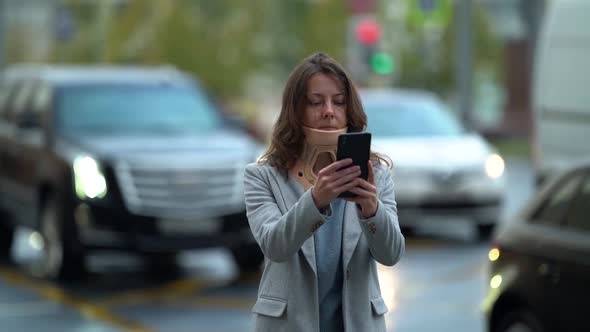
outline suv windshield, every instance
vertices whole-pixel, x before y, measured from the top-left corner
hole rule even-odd
[[[368,102],[363,105],[368,118],[368,128],[374,136],[381,137],[410,137],[433,136],[459,136],[463,132],[462,128],[456,119],[444,108],[432,102]]]
[[[122,85],[110,86],[89,86],[67,87],[60,89],[56,100],[58,125],[61,130],[67,132],[84,132],[105,133],[120,132],[132,134],[137,133],[159,133],[168,134],[191,133],[200,133],[221,127],[221,119],[207,98],[196,90],[187,87],[169,86],[136,85],[132,86]]]

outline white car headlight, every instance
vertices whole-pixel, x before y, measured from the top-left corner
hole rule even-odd
[[[500,177],[503,175],[505,168],[505,164],[503,159],[497,154],[492,154],[486,159],[485,166],[485,171],[488,177],[495,179]]]
[[[105,178],[99,167],[98,162],[93,158],[86,156],[79,156],[74,159],[73,165],[75,185],[75,190],[78,197],[82,199],[87,198],[103,198],[107,192],[107,186]]]

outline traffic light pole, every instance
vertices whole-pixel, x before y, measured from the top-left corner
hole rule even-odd
[[[455,22],[456,28],[455,34],[456,38],[456,56],[455,73],[457,90],[459,97],[459,113],[465,127],[469,129],[473,129],[473,91],[472,87],[473,83],[473,70],[472,13],[472,0],[456,0],[454,5],[456,16]]]
[[[6,10],[4,0],[0,0],[0,70],[4,68],[5,60],[5,8]]]

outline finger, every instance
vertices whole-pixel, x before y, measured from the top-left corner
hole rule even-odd
[[[361,170],[359,166],[355,165],[351,165],[341,169],[331,174],[326,176],[326,181],[332,183],[332,184],[336,183],[336,185],[341,185],[346,182],[350,181],[350,180],[360,176]],[[356,174],[351,177],[350,174]],[[346,180],[339,181],[344,178]]]
[[[342,168],[333,173],[332,174],[337,177],[341,177],[346,175],[352,172],[356,172],[356,170],[361,170],[360,166],[356,165],[349,165],[349,166]]]
[[[347,158],[342,160],[336,161],[321,169],[318,175],[325,175],[330,174],[338,170],[347,166],[351,165],[353,161],[352,160],[351,158]]]
[[[361,198],[364,199],[376,197],[375,193],[373,193],[357,186],[358,187],[351,188],[349,191],[357,195]]]
[[[353,202],[357,204],[360,204],[360,201],[361,199],[357,197],[343,197],[345,198],[341,198],[345,200],[345,201],[352,202]]]
[[[329,175],[324,175],[323,178],[325,183],[335,187],[339,186],[346,182],[350,181],[355,178],[360,176],[361,170],[360,172],[360,167],[356,166],[350,166],[340,170]]]
[[[368,191],[373,193],[377,193],[377,187],[373,184],[368,181],[361,178],[359,180],[359,187],[360,187]]]
[[[324,178],[322,185],[324,189],[322,189],[332,195],[338,196],[341,193],[359,185],[357,180],[360,179],[360,169],[355,172],[351,173],[344,177],[340,178],[336,178],[333,174]]]
[[[347,191],[351,191],[351,193],[353,189],[359,186],[359,180],[361,180],[361,178],[357,177],[349,182],[345,183],[339,187],[338,187],[336,191],[337,191],[340,193]]]
[[[336,193],[334,194],[339,195],[344,192],[349,191],[354,188],[358,186],[358,182],[357,182],[359,178],[358,177],[356,178],[351,180],[351,181],[344,183],[339,186],[334,186],[333,189],[333,193]]]
[[[375,184],[374,175],[374,170],[371,162],[370,160],[366,163],[368,163],[368,179],[367,179],[369,183],[374,184]]]
[[[353,172],[339,178],[334,181],[333,183],[335,187],[340,187],[348,183],[353,181],[361,176],[361,171],[360,169],[358,170]],[[357,185],[359,184],[355,184],[355,186]]]

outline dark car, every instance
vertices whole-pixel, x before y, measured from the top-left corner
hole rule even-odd
[[[505,331],[590,331],[590,161],[567,170],[542,188],[515,220],[502,226],[493,237],[493,247],[490,251],[489,280],[490,284],[484,307],[488,320],[488,331],[494,332]]]
[[[255,160],[261,147],[252,137],[225,116],[194,79],[172,67],[78,67],[26,66],[8,67],[0,76],[0,245],[0,256],[9,256],[15,228],[21,226],[37,230],[43,254],[35,269],[43,277],[58,277],[76,276],[84,267],[85,256],[90,252],[102,249],[115,249],[139,253],[154,262],[171,262],[179,250],[212,247],[225,247],[231,250],[240,269],[253,269],[264,259],[249,230],[245,213],[242,178],[245,165]]]

